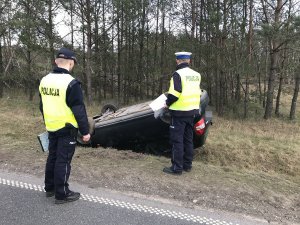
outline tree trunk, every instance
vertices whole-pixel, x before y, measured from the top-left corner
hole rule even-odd
[[[283,81],[283,77],[281,73],[279,80],[279,86],[277,95],[276,100],[275,115],[279,116],[280,112],[279,111],[280,105],[280,101],[282,89]]]
[[[93,11],[93,15],[94,27],[95,25],[93,36],[94,50],[95,56],[94,54],[95,62],[95,72],[94,89],[95,95],[93,96],[97,96],[97,101],[100,102],[101,102],[102,98],[102,91],[105,87],[102,81],[101,70],[101,65],[102,67],[101,60],[101,55],[105,55],[103,54],[101,54],[100,47],[100,41],[101,43],[99,32],[99,25],[98,20],[99,22],[99,17],[98,2],[94,2],[93,8],[94,6],[95,10]],[[104,3],[106,1],[103,1],[103,5]],[[103,24],[105,23],[103,20]]]
[[[222,116],[224,115],[224,109],[226,104],[227,94],[226,74],[225,59],[225,53],[227,34],[228,12],[228,9],[227,0],[223,0],[223,29],[219,38],[220,59],[218,60],[220,60],[218,64],[220,68],[220,100],[219,115]],[[221,6],[218,0],[218,9],[219,7],[221,12]]]
[[[281,65],[280,71],[279,86],[277,95],[276,99],[275,114],[277,116],[279,116],[280,112],[280,102],[282,90],[283,82],[283,76],[285,72],[285,66],[287,58],[287,44],[285,44],[285,48],[284,48],[282,60]]]
[[[253,34],[253,0],[250,0],[249,4],[250,4],[249,20],[249,24],[248,41],[248,66],[249,66],[247,71],[246,74],[246,86],[245,90],[244,109],[244,118],[247,118],[248,116],[249,95],[249,73],[251,72],[252,68],[252,64],[253,64],[252,60],[252,56]]]
[[[0,98],[4,97],[3,96],[4,88],[3,78],[4,72],[3,62],[2,53],[2,46],[1,35],[0,38]]]
[[[27,50],[27,78],[26,76],[27,84],[28,84],[27,87],[29,91],[29,101],[32,101],[34,96],[35,90],[35,81],[34,77],[32,77],[31,69],[32,65],[31,51],[29,50]]]
[[[102,15],[103,27],[102,31],[103,39],[103,45],[104,49],[103,51],[104,53],[102,58],[103,60],[103,77],[104,75],[103,85],[100,86],[103,86],[103,93],[104,99],[106,99],[107,87],[107,56],[108,52],[107,50],[106,33],[106,21],[105,14],[106,16],[105,5],[106,1],[103,1],[102,6]]]
[[[260,71],[259,73],[258,71],[258,84],[259,98],[259,103],[261,106],[262,102],[262,94],[263,96],[262,91],[261,76],[261,75]]]
[[[118,62],[117,67],[118,91],[117,97],[119,102],[121,99],[121,54],[123,42],[123,32],[124,18],[124,14],[123,9],[124,11],[124,6],[122,1],[120,1],[119,4],[120,4],[117,10],[118,10],[118,14],[117,15],[118,19],[117,22],[117,26],[118,32],[117,30],[118,47],[117,60]],[[112,91],[113,89],[114,82],[112,79]],[[112,96],[114,96],[113,90],[112,92]]]
[[[266,46],[266,50],[265,65],[264,81],[263,99],[263,108],[267,107],[266,106],[266,99],[267,85],[268,69],[268,59],[269,61],[268,56],[269,56],[267,47]]]
[[[149,78],[149,70],[151,65],[150,64],[150,60],[149,51],[150,53],[149,44],[149,38],[150,34],[149,25],[149,21],[147,18],[147,25],[146,42],[146,54],[147,52],[146,59],[146,96],[148,100],[150,97],[150,92],[149,94],[150,89]]]
[[[86,71],[87,89],[87,103],[90,104],[91,104],[92,100],[92,85],[91,64],[92,43],[92,33],[91,14],[91,7],[90,0],[87,0],[86,3],[87,10],[86,14],[87,28],[87,50],[86,67],[87,65]]]
[[[48,36],[49,42],[50,54],[51,62],[54,66],[55,54],[54,46],[54,42],[53,23],[53,15],[52,8],[53,4],[52,0],[49,0],[47,1],[48,5]]]
[[[217,35],[214,41],[216,45],[218,52],[215,52],[216,56],[215,55],[216,71],[215,79],[216,89],[216,109],[219,116],[223,116],[223,107],[224,103],[223,86],[224,85],[223,80],[224,75],[223,72],[223,65],[222,60],[223,62],[222,36],[220,28],[221,22],[221,4],[220,0],[217,0],[217,3],[216,8],[213,9],[216,11],[217,19],[215,22],[216,31]]]
[[[297,102],[298,95],[299,91],[300,81],[300,70],[298,70],[296,71],[295,80],[295,85],[293,97],[291,105],[290,114],[290,119],[293,120],[295,119],[296,106]]]
[[[276,74],[276,69],[277,69],[276,65],[277,59],[277,52],[274,52],[274,50],[271,50],[270,55],[270,71],[268,81],[268,86],[266,103],[266,107],[264,117],[264,119],[268,119],[271,118],[273,109],[273,105],[274,87],[274,82]]]
[[[163,1],[162,6],[162,16],[161,33],[161,50],[160,67],[160,77],[159,90],[159,94],[163,92],[163,87],[165,68],[164,69],[165,63],[165,4]]]
[[[274,38],[270,41],[270,60],[271,62],[270,67],[270,71],[269,75],[268,84],[267,98],[264,119],[268,119],[271,118],[273,109],[273,105],[274,87],[274,81],[276,76],[277,64],[278,60],[279,48],[278,50],[279,45],[276,39],[277,38],[272,37]],[[282,8],[282,0],[277,0],[277,6],[275,10],[275,26],[279,26],[280,19],[280,15]]]
[[[158,44],[159,26],[159,12],[160,0],[157,0],[156,11],[156,23],[155,34],[154,51],[153,64],[152,68],[152,72],[156,72],[158,58]],[[151,92],[152,99],[154,98],[156,94],[156,90],[157,82],[155,78],[157,77],[157,74],[151,74],[155,77],[152,78],[152,94]],[[159,74],[158,77],[160,77]]]
[[[191,9],[192,19],[191,23],[192,21],[191,32],[191,39],[193,40],[195,36],[196,20],[196,2],[195,0],[191,0]]]
[[[86,76],[86,38],[85,31],[86,29],[84,25],[82,28],[82,80],[83,78],[85,82],[84,83],[83,87],[84,87],[85,95],[85,97],[87,92],[87,88],[86,81],[87,83]],[[82,8],[82,16],[81,14],[82,18],[80,19],[82,19],[82,23],[84,23],[84,13]]]
[[[113,88],[114,81],[113,83],[116,69],[115,71],[115,65],[111,64],[110,68],[111,78],[111,86],[110,88],[111,92],[111,96],[113,99],[114,86]],[[115,55],[114,48],[115,48],[114,33],[115,28],[115,24],[112,25],[111,38],[111,50],[110,54],[113,55]],[[115,7],[113,4],[112,9],[112,21],[116,20],[115,19]],[[117,33],[119,30],[119,22],[117,22]],[[119,43],[119,37],[118,39],[118,45]],[[119,35],[118,33],[117,37]],[[118,17],[118,12],[117,15]],[[119,63],[118,61],[117,63]],[[118,48],[119,50],[119,47]]]
[[[239,104],[241,100],[241,87],[240,74],[238,74],[240,73],[236,74],[236,90],[235,99],[237,104]]]
[[[143,100],[144,96],[143,90],[145,89],[143,85],[143,74],[144,70],[143,61],[144,43],[145,29],[146,11],[146,4],[143,0],[142,2],[142,15],[139,36],[139,50],[138,69],[138,76],[139,86],[138,84],[139,89],[138,94],[139,92],[139,98]]]
[[[70,20],[71,19],[70,23],[71,29],[71,46],[73,50],[74,48],[74,12],[73,1],[71,0],[70,3],[70,18],[71,16]]]

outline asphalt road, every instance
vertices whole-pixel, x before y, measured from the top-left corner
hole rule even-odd
[[[211,210],[185,208],[179,203],[164,199],[155,199],[152,197],[143,196],[136,194],[126,194],[105,189],[93,189],[80,184],[70,183],[73,190],[82,192],[82,196],[80,200],[75,202],[59,205],[54,205],[54,198],[46,198],[43,189],[43,179],[23,174],[16,174],[0,170],[0,225],[53,225],[68,224],[77,225],[81,224],[126,225],[133,225],[137,224],[150,225],[161,224],[184,225],[192,224],[213,225],[232,225],[236,224],[250,225],[269,224],[265,221],[246,216],[237,214],[233,214]]]

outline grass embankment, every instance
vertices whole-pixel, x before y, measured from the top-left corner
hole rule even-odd
[[[177,199],[197,206],[210,207],[244,213],[282,222],[286,220],[300,222],[300,125],[300,120],[292,122],[282,118],[275,118],[268,120],[258,119],[238,120],[221,118],[214,116],[214,123],[210,130],[205,148],[197,149],[192,173],[185,173],[180,179],[162,173],[161,169],[169,164],[169,159],[164,157],[149,156],[128,151],[117,151],[113,149],[102,149],[78,148],[73,161],[74,167],[71,178],[77,181],[86,183],[92,187],[105,187],[117,190],[138,192],[144,194]],[[31,103],[21,97],[5,98],[0,100],[0,169],[43,175],[46,155],[42,153],[36,139],[36,135],[44,131],[43,123],[38,107],[38,99]],[[94,115],[99,112],[100,107],[88,107],[89,115]],[[300,118],[299,107],[298,103],[298,118]]]
[[[267,121],[262,119],[260,121],[254,120],[241,121],[231,120],[227,120],[220,118],[215,118],[213,127],[210,132],[205,149],[201,153],[206,162],[228,167],[234,167],[239,169],[243,168],[257,171],[281,173],[296,176],[300,174],[300,127],[298,123],[287,122],[280,119],[272,119]]]
[[[205,148],[198,150],[195,160],[224,167],[231,167],[237,169],[244,169],[255,170],[265,172],[273,172],[286,174],[294,176],[300,175],[300,103],[298,106],[298,120],[294,121],[290,121],[282,118],[275,118],[268,120],[260,118],[244,120],[224,119],[214,115],[213,121]],[[35,148],[36,134],[45,130],[38,107],[38,101],[30,102],[21,97],[13,98],[8,98],[0,99],[0,117],[2,148],[8,145],[8,148],[24,145],[23,148]],[[100,107],[96,106],[88,107],[89,115],[95,115],[100,112]]]
[[[241,119],[231,119],[214,117],[214,122],[205,149],[201,152],[201,156],[200,160],[202,160],[225,167],[234,167],[238,169],[246,169],[265,172],[273,172],[295,176],[300,175],[300,101],[298,101],[297,108],[296,120],[291,122],[288,118],[292,96],[287,89],[281,96],[280,111],[280,115],[268,120],[263,119],[264,110],[257,103],[249,105],[249,119],[245,120]]]

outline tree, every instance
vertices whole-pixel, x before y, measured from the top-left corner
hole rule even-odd
[[[249,22],[248,41],[248,64],[249,62],[248,68],[249,68],[247,72],[246,73],[246,78],[245,82],[246,84],[245,91],[244,110],[244,118],[247,118],[248,116],[249,89],[249,74],[252,70],[253,62],[253,10],[254,4],[253,0],[250,0],[249,3],[250,7],[249,11]]]
[[[4,71],[3,63],[2,54],[2,35],[0,35],[0,98],[4,97],[3,96],[3,90],[4,90],[3,88],[4,84],[2,80],[3,79]]]
[[[192,67],[202,74],[202,87],[208,91],[211,101],[219,116],[224,116],[229,109],[237,116],[248,117],[250,106],[259,101],[259,106],[265,110],[264,117],[269,119],[273,112],[273,99],[277,92],[275,114],[280,114],[281,93],[290,81],[297,87],[298,79],[291,79],[296,63],[295,58],[299,57],[297,41],[300,36],[300,20],[297,19],[299,7],[293,0],[262,0],[258,1],[250,0],[173,0],[125,0],[103,0],[99,1],[91,0],[41,0],[5,0],[0,3],[0,82],[6,81],[0,88],[0,97],[6,87],[24,87],[31,99],[37,89],[37,81],[44,71],[49,69],[49,62],[54,60],[55,47],[62,44],[76,51],[80,63],[75,69],[75,74],[83,80],[84,93],[89,104],[94,100],[102,101],[108,98],[116,99],[122,105],[150,97],[154,98],[166,90],[174,67],[174,51],[191,51],[193,55]],[[63,38],[55,29],[55,23],[61,10],[67,12],[70,17],[65,23],[70,32],[69,38]]]
[[[0,3],[0,98],[4,97],[3,96],[4,86],[3,78],[4,80],[4,69],[3,54],[3,50],[2,41],[4,34],[5,36],[7,21],[5,17],[4,19],[5,14],[5,10],[8,8],[9,2],[10,1],[6,0]]]
[[[26,89],[29,95],[29,100],[33,101],[33,97],[36,91],[35,88],[38,82],[38,78],[36,77],[36,73],[33,73],[35,65],[34,61],[36,58],[37,51],[41,48],[42,44],[42,37],[39,31],[45,29],[42,24],[40,18],[37,17],[37,15],[44,14],[39,10],[43,10],[42,2],[35,0],[19,0],[18,4],[20,8],[19,12],[15,16],[14,21],[19,35],[18,35],[22,48],[21,55],[25,61],[25,73],[24,80]]]
[[[55,39],[55,35],[53,18],[55,15],[54,13],[57,8],[58,3],[57,1],[49,0],[45,0],[46,5],[47,9],[47,15],[45,33],[45,37],[48,43],[49,43],[50,57],[52,63],[54,63],[55,49],[54,50]]]
[[[268,85],[266,105],[264,117],[265,119],[269,119],[272,115],[273,107],[273,101],[275,84],[275,80],[276,74],[278,70],[278,60],[280,48],[282,45],[279,38],[280,34],[281,22],[281,16],[283,9],[283,4],[282,0],[277,0],[277,5],[275,6],[269,4],[274,11],[274,17],[273,19],[268,16],[267,7],[266,5],[268,4],[267,0],[261,0],[264,12],[265,18],[265,23],[263,27],[267,33],[272,34],[268,36],[269,40],[270,52],[270,67],[268,81]]]
[[[295,84],[293,96],[291,105],[290,114],[290,118],[291,120],[295,119],[296,106],[298,97],[299,90],[300,84],[300,66],[298,66],[296,71],[295,72]]]

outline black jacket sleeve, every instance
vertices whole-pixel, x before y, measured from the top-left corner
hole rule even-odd
[[[43,117],[43,121],[44,119],[43,108],[43,104],[41,94],[39,94],[40,100],[39,108],[41,113]]]
[[[182,87],[180,75],[176,72],[175,72],[172,77],[174,86],[174,90],[175,90],[180,93],[182,92]],[[166,102],[167,106],[170,106],[171,105],[178,100],[178,97],[175,96],[171,94],[168,94]]]
[[[66,102],[72,111],[78,124],[80,133],[83,135],[87,135],[89,132],[89,127],[86,110],[83,100],[83,96],[81,87],[79,81],[75,79],[69,85],[67,89],[66,96]]]

